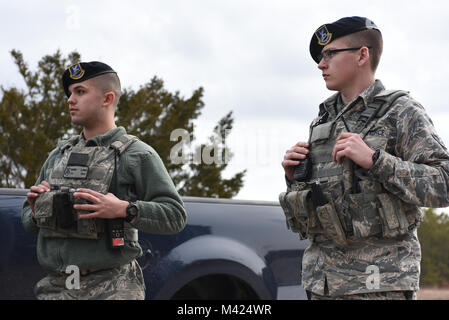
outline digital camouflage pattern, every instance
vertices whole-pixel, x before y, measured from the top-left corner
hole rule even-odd
[[[297,209],[308,207],[308,223],[296,223],[293,229],[300,233],[300,238],[308,237],[312,243],[303,256],[303,287],[317,295],[333,297],[374,292],[418,290],[421,254],[419,242],[416,235],[416,228],[422,218],[421,207],[448,207],[449,154],[436,133],[432,123],[421,105],[408,95],[399,96],[390,107],[380,109],[377,119],[363,128],[358,127],[360,118],[375,102],[374,97],[380,94],[392,95],[383,88],[382,82],[378,80],[348,105],[343,105],[337,93],[320,105],[320,114],[312,123],[311,128],[322,123],[329,123],[343,114],[344,120],[337,121],[332,128],[322,125],[319,131],[311,134],[311,154],[313,166],[311,181],[320,181],[329,203],[315,211],[303,203],[295,208],[294,201],[287,205],[283,198],[295,199],[296,203],[305,198],[303,194],[307,188],[304,183],[288,183],[287,196],[281,194],[280,199],[288,220],[295,221],[294,217],[305,216]],[[331,146],[342,131],[358,132],[371,148],[382,150],[375,164],[369,171],[359,167],[347,158],[342,165],[332,161],[331,153],[333,148],[329,148],[329,142],[320,145],[320,138],[330,137]],[[372,287],[366,284],[372,275],[369,271],[370,265],[378,268],[379,286]]]
[[[121,135],[116,141],[111,144],[117,149],[114,149],[109,146],[86,146],[86,141],[78,135],[68,140],[60,142],[58,148],[63,155],[55,163],[49,174],[49,179],[46,181],[53,187],[69,187],[73,190],[80,188],[86,188],[103,194],[107,193],[111,185],[116,159],[128,146],[139,139],[130,135]],[[43,237],[52,237],[98,239],[99,232],[104,232],[104,222],[100,219],[79,219],[78,216],[86,213],[86,211],[78,210],[74,210],[76,215],[73,219],[77,221],[70,227],[60,228],[56,222],[57,218],[53,206],[53,202],[54,195],[62,191],[57,190],[45,193],[41,195],[36,199],[35,208],[35,219]],[[87,160],[85,164],[86,168],[84,179],[66,177],[66,173],[70,173],[69,159],[73,153],[86,156]],[[89,203],[82,199],[73,198],[74,203]]]
[[[143,300],[145,297],[145,286],[141,268],[135,260],[130,263],[123,266],[111,269],[92,272],[85,275],[80,275],[79,282],[79,289],[69,289],[67,285],[67,278],[72,274],[56,273],[51,273],[36,284],[34,291],[37,299],[42,300]]]
[[[416,300],[416,292],[412,291],[391,291],[389,292],[379,292],[360,294],[351,295],[332,298],[328,296],[323,296],[317,295],[313,293],[310,294],[310,300],[390,300]]]

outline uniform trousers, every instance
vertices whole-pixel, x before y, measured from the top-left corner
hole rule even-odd
[[[145,285],[142,271],[136,260],[119,267],[103,270],[93,271],[91,270],[79,272],[79,287],[74,280],[74,275],[62,273],[53,272],[42,279],[35,285],[34,292],[37,299],[42,300],[141,300],[145,299]]]

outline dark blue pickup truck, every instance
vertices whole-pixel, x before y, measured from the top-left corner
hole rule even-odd
[[[146,299],[227,299],[231,300],[284,299],[306,299],[306,295],[300,283],[301,259],[308,242],[299,240],[298,236],[287,229],[283,212],[278,203],[270,202],[184,197],[183,199],[187,212],[188,224],[181,233],[173,235],[158,235],[139,232],[139,241],[144,252],[139,261],[143,271],[147,289]],[[21,223],[21,207],[26,198],[27,189],[0,189],[0,299],[34,299],[33,288],[36,282],[47,274],[36,261],[36,236],[25,233]]]

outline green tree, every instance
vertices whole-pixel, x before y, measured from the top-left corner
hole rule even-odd
[[[180,194],[192,196],[223,197],[229,198],[235,196],[243,185],[243,180],[246,170],[238,173],[229,179],[223,179],[222,174],[232,156],[224,139],[217,139],[224,131],[229,132],[233,126],[232,111],[221,119],[215,129],[209,142],[200,145],[201,150],[212,149],[214,158],[219,153],[227,156],[226,161],[205,162],[195,163],[189,158],[179,163],[172,161],[173,148],[180,145],[184,153],[192,148],[195,141],[194,122],[201,114],[201,110],[204,106],[203,97],[204,89],[200,87],[188,98],[181,97],[179,92],[172,93],[166,90],[161,79],[154,77],[149,82],[141,86],[138,90],[124,89],[116,111],[117,124],[125,127],[130,134],[134,134],[154,148],[161,157]],[[24,61],[21,52],[12,49],[11,54],[25,82],[26,90],[0,87],[2,95],[0,101],[0,187],[29,187],[35,183],[40,169],[48,154],[56,146],[58,139],[78,133],[80,129],[72,126],[65,96],[60,79],[67,65],[80,61],[80,53],[71,52],[65,59],[58,50],[54,55],[47,55],[39,61],[37,71],[33,73]],[[173,129],[181,129],[188,133],[189,139],[172,139]]]
[[[232,198],[235,194],[235,190],[239,190],[243,185],[243,178],[246,170],[237,174],[233,177],[229,179],[223,179],[221,173],[227,166],[229,161],[232,157],[231,151],[227,148],[225,139],[232,128],[233,123],[232,112],[231,112],[219,121],[218,125],[214,128],[213,133],[209,138],[209,143],[198,146],[195,151],[195,154],[201,154],[202,160],[209,159],[210,165],[204,165],[200,162],[191,161],[189,165],[189,178],[184,181],[183,190],[188,194],[202,195],[209,194],[220,194],[226,198]],[[221,185],[214,183],[214,181],[222,181]]]
[[[433,209],[426,209],[424,212],[424,218],[422,223],[418,230],[418,236],[421,244],[422,250],[421,275],[421,284],[425,286],[438,286],[449,283],[449,216],[444,213],[438,214],[433,211]]]
[[[59,80],[66,65],[79,59],[79,54],[73,52],[67,58],[63,58],[58,50],[55,54],[43,57],[39,62],[37,72],[32,72],[24,61],[21,52],[12,49],[11,54],[26,85],[26,91],[15,88],[5,89],[2,85],[0,88],[2,96],[0,102],[0,185],[4,187],[28,187],[34,184],[39,173],[41,167],[49,152],[63,135],[73,133],[67,107],[66,100],[61,84]]]

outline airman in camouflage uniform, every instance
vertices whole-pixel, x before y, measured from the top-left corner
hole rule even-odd
[[[311,124],[309,142],[299,142],[286,152],[282,165],[286,174],[287,192],[280,194],[280,202],[286,215],[288,227],[303,239],[310,239],[311,243],[303,255],[302,283],[310,299],[415,299],[419,284],[421,252],[416,230],[422,220],[422,207],[449,207],[448,191],[449,183],[449,154],[435,131],[433,124],[422,106],[405,91],[387,90],[374,76],[382,50],[382,38],[378,27],[368,19],[360,17],[348,17],[319,27],[311,39],[310,52],[322,72],[327,88],[338,92],[320,105],[319,115]],[[307,158],[310,164],[304,175],[295,175],[295,170]]]
[[[115,126],[114,114],[120,95],[120,81],[114,70],[106,64],[96,61],[75,63],[65,71],[62,78],[63,87],[68,99],[68,107],[73,123],[83,128],[82,133],[67,140],[62,140],[50,154],[43,166],[35,186],[31,187],[23,206],[22,222],[26,231],[38,235],[37,256],[40,264],[49,271],[49,275],[38,282],[34,289],[37,299],[145,299],[145,284],[140,266],[135,259],[143,253],[138,241],[138,231],[165,234],[179,233],[186,225],[186,215],[183,203],[166,169],[156,151],[136,137],[127,134],[124,128]]]

